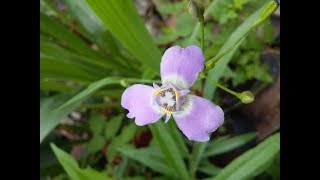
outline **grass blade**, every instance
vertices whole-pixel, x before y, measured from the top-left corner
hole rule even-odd
[[[204,155],[204,157],[217,155],[220,154],[225,153],[240,147],[244,145],[254,139],[257,135],[257,133],[255,132],[250,132],[252,133],[247,133],[230,138],[220,141],[217,141],[213,140],[208,147]]]
[[[255,147],[246,152],[234,160],[225,167],[217,176],[211,179],[218,180],[226,180],[224,179],[233,180],[248,179],[256,175],[260,172],[267,168],[267,166],[274,158],[280,150],[280,133],[275,133],[277,134],[272,135],[259,144]]]
[[[188,173],[179,148],[178,148],[176,143],[171,135],[168,130],[169,130],[164,123],[160,120],[158,122],[149,126],[151,130],[153,135],[156,139],[158,142],[160,146],[160,148],[165,158],[167,163],[175,170],[180,180],[181,179],[190,179],[188,175]]]
[[[67,153],[62,150],[55,145],[56,144],[50,143],[51,147],[59,162],[62,166],[68,175],[72,180],[93,180],[91,179],[98,180],[110,180],[111,178],[106,176],[103,174],[95,170],[90,168],[84,169],[80,169],[76,160]]]
[[[123,154],[128,157],[137,161],[143,164],[148,167],[149,167],[155,171],[171,176],[174,176],[175,173],[173,169],[172,170],[170,166],[167,166],[164,160],[164,158],[160,150],[156,148],[153,148],[150,147],[146,148],[135,149],[131,148],[119,148],[118,150]]]
[[[48,98],[42,99],[40,101],[40,144],[48,134],[57,126],[60,121],[78,105],[77,103],[71,106],[65,106],[64,108],[57,110],[59,111],[52,110],[58,107],[71,97],[78,93],[81,89],[78,88],[73,91],[62,94]]]
[[[96,0],[86,0],[92,9],[102,21],[110,31],[122,44],[130,53],[140,61],[145,64],[152,68],[155,72],[159,72],[161,53],[157,48],[151,37],[145,27],[142,20],[141,20],[133,3],[133,1],[115,0],[102,1]]]

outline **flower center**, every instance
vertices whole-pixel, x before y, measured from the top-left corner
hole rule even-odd
[[[177,111],[178,110],[177,106],[179,95],[178,91],[172,87],[168,87],[170,88],[164,88],[158,89],[154,92],[153,96],[158,105],[162,107],[162,108],[166,114],[171,114]]]

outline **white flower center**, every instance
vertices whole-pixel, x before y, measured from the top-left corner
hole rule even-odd
[[[171,92],[165,92],[165,94],[163,98],[161,95],[160,100],[161,104],[167,104],[167,106],[172,107],[174,104],[175,106],[175,100],[173,98],[174,94]]]
[[[163,110],[167,114],[171,114],[174,112],[176,112],[178,107],[177,108],[178,92],[172,87],[168,87],[170,88],[166,88],[160,89],[160,88],[154,92],[153,96],[158,104]]]

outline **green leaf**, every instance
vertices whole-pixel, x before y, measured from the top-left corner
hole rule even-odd
[[[246,144],[252,140],[257,136],[257,133],[255,132],[250,132],[252,133],[248,133],[240,135],[230,138],[225,138],[225,139],[221,141],[222,140],[215,141],[214,139],[209,145],[205,153],[204,152],[204,157],[217,155],[220,154],[225,153],[240,147]]]
[[[108,56],[110,57],[103,57],[105,58],[91,56],[78,54],[77,52],[73,52],[64,47],[63,47],[51,42],[41,40],[43,41],[40,41],[41,46],[40,47],[40,54],[41,56],[54,58],[58,61],[67,62],[72,63],[76,65],[85,65],[90,67],[87,67],[96,71],[94,71],[89,72],[92,74],[102,74],[104,75],[111,74],[103,71],[112,71],[116,70],[122,73],[127,74],[128,69],[116,62],[117,59],[114,57]]]
[[[125,145],[133,139],[135,135],[137,130],[137,126],[133,123],[128,125],[123,128],[122,129],[121,133],[117,136],[112,139],[111,143],[108,148],[107,155],[108,159],[113,159],[117,152],[117,148],[118,148]]]
[[[190,170],[192,175],[196,175],[195,174],[198,168],[198,164],[199,165],[204,153],[206,148],[207,148],[208,143],[205,143],[201,142],[203,143],[195,142],[197,143],[193,144],[193,153],[192,151],[193,157],[192,155],[190,166]]]
[[[246,73],[247,73],[244,69],[240,68],[237,68],[235,72],[236,75],[232,78],[232,86],[235,87],[240,84],[244,83],[247,79],[248,81],[248,77],[246,77]]]
[[[193,28],[195,25],[195,23],[190,16],[191,15],[187,13],[184,13],[177,15],[176,34],[179,36],[184,37],[190,35],[191,31],[192,33]]]
[[[108,77],[103,79],[102,79],[93,83],[90,85],[84,90],[66,102],[59,108],[63,108],[72,104],[79,102],[83,100],[90,95],[100,88],[107,85],[115,84],[119,84],[120,82],[120,78],[116,77]]]
[[[65,103],[61,106],[58,108],[63,108],[66,106],[68,106],[74,103],[76,103],[83,100],[90,95],[99,89],[107,85],[112,85],[121,84],[121,82],[130,83],[154,83],[152,82],[158,83],[158,81],[156,80],[150,80],[142,79],[130,78],[112,77],[106,77],[89,85],[86,89],[81,92]]]
[[[84,69],[78,68],[76,68],[70,64],[65,63],[60,61],[56,61],[56,59],[46,58],[40,57],[40,79],[43,80],[48,80],[70,81],[77,82],[81,84],[87,84],[96,79],[97,78],[87,73]]]
[[[250,1],[248,0],[233,0],[234,4],[237,9],[242,9],[243,5],[244,5]]]
[[[52,15],[56,15],[56,12],[53,10],[52,9],[48,3],[44,0],[40,0],[40,12],[44,13],[45,14],[50,16]]]
[[[106,123],[105,118],[102,114],[98,113],[92,113],[90,118],[89,121],[89,127],[90,129],[94,136],[95,135],[100,135],[100,136],[102,135],[102,131],[104,127],[105,121]]]
[[[116,140],[118,144],[123,144],[127,143],[133,139],[136,133],[137,127],[135,124],[132,123],[128,125],[123,128],[122,129],[121,133],[118,137],[117,135],[117,140]]]
[[[159,34],[161,35],[157,36],[156,41],[156,43],[161,45],[169,43],[175,41],[178,37],[178,35],[174,33],[167,33],[163,34]]]
[[[99,114],[95,113],[91,115],[89,122],[89,127],[92,133],[92,137],[88,143],[86,143],[86,149],[88,154],[93,153],[101,149],[105,142],[104,135],[103,137],[102,131],[104,127],[105,123],[105,117],[101,114]]]
[[[110,71],[111,69],[117,67],[108,65],[104,62],[93,58],[89,58],[72,52],[53,43],[41,41],[40,52],[40,60],[43,61],[47,61],[52,64],[56,63],[61,63],[66,64],[63,66],[71,66],[70,70],[75,70],[75,69],[83,71],[84,75],[94,77],[92,78],[99,79],[106,76],[111,73],[107,72],[108,68]],[[40,67],[43,68],[47,68],[45,67]]]
[[[232,1],[234,0],[221,0],[223,1],[218,1],[216,5],[212,7],[211,12],[214,19],[219,21],[220,24],[225,25],[226,25],[227,22],[229,22],[234,19],[238,17],[238,13],[236,7],[238,4],[238,3],[236,4]]]
[[[226,180],[224,179],[233,180],[248,179],[256,175],[263,170],[267,168],[266,165],[270,163],[280,151],[280,133],[275,133],[277,134],[272,135],[259,144],[255,147],[249,150],[234,160],[225,167],[217,176],[211,179],[218,180]]]
[[[105,139],[101,136],[95,136],[91,139],[90,140],[90,141],[86,143],[86,154],[89,154],[94,153],[102,149],[102,148],[105,143]]]
[[[124,148],[120,148],[118,149],[121,153],[130,158],[137,161],[153,170],[170,176],[174,176],[175,173],[173,169],[172,170],[170,166],[167,166],[164,160],[164,158],[161,152],[158,148],[150,147],[146,148],[141,148],[137,149],[131,148],[132,149]]]
[[[268,22],[267,20],[265,24],[264,22],[263,31],[263,39],[266,43],[271,44],[273,40],[274,28],[270,20],[268,20]]]
[[[158,122],[149,126],[149,127],[152,132],[154,138],[156,139],[160,146],[161,150],[165,157],[166,161],[176,172],[180,180],[181,179],[189,179],[187,170],[185,164],[181,155],[182,154],[179,147],[177,145],[170,133],[168,128],[162,121],[158,121]]]
[[[124,157],[123,158],[120,163],[121,164],[117,165],[114,169],[113,176],[114,179],[125,179],[123,178],[126,172],[126,168],[128,164],[128,158]]]
[[[75,89],[75,86],[69,85],[68,85],[64,82],[52,81],[48,80],[40,79],[40,90],[50,90],[59,92],[63,92],[70,91]]]
[[[278,4],[274,0],[270,0],[261,8],[248,17],[231,35],[222,47],[216,57],[206,62],[206,67],[210,67],[212,63],[218,61],[214,66],[209,72],[208,76],[215,81],[219,81],[220,77],[223,75],[224,71],[231,59],[234,52],[238,48],[242,41],[247,35],[250,31],[261,23],[266,19],[278,8]],[[206,96],[206,98],[212,99],[216,90],[216,86],[211,84],[206,80],[204,93]]]
[[[221,168],[211,163],[207,160],[205,162],[200,165],[199,170],[200,171],[209,175],[212,175],[213,176],[218,174],[221,170]]]
[[[106,123],[105,134],[105,138],[110,139],[114,137],[118,131],[121,125],[124,115],[122,114],[119,115],[112,118]]]
[[[71,16],[72,14],[72,17],[76,18],[89,33],[93,35],[97,35],[97,36],[101,34],[105,31],[107,30],[107,29],[102,22],[96,15],[89,6],[86,2],[85,0],[79,0],[75,1],[69,0],[65,0],[66,6],[68,7],[68,11]]]
[[[181,155],[183,158],[187,158],[189,156],[189,152],[186,144],[186,140],[185,136],[181,133],[174,121],[173,118],[172,120],[168,120],[170,121],[166,124],[169,124],[169,131],[174,141],[175,141],[179,148],[181,153]]]
[[[265,171],[272,176],[274,180],[275,179],[280,179],[280,151],[276,156],[269,168]]]
[[[215,91],[216,91],[217,86],[212,84],[208,81],[205,81],[204,88],[203,97],[205,97],[207,99],[213,99]],[[215,67],[214,70],[209,71],[208,75],[207,76],[211,79],[217,82],[218,82],[217,77],[219,78],[225,73],[225,69],[223,68],[221,68]],[[219,60],[223,62],[230,61],[233,56],[238,49],[239,45],[240,47],[240,42],[239,44],[237,44],[235,48],[231,50],[228,54],[223,57]]]
[[[58,107],[71,97],[78,93],[82,89],[78,88],[73,91],[62,94],[57,95],[49,98],[45,98],[40,100],[40,144],[48,134],[58,125],[60,121],[72,111],[78,104],[76,103],[70,106],[65,106],[65,107],[58,110],[54,110]]]
[[[161,4],[157,6],[156,7],[159,12],[163,15],[169,15],[174,13],[178,13],[182,11],[184,7],[185,8],[186,8],[188,4],[187,5],[187,1],[181,1],[183,2],[169,3]]]
[[[72,180],[93,180],[91,179],[100,180],[107,180],[112,178],[106,176],[95,170],[90,168],[84,169],[80,169],[76,160],[72,158],[69,154],[65,152],[56,146],[55,144],[51,143],[51,147],[57,158],[60,164],[61,164],[68,175]]]
[[[272,82],[272,78],[268,71],[269,67],[268,68],[267,64],[262,64],[264,65],[256,66],[253,68],[253,77],[264,82],[270,83]]]
[[[119,50],[117,45],[115,41],[101,20],[96,15],[92,10],[85,0],[79,0],[75,1],[71,0],[66,0],[65,2],[68,8],[68,12],[81,23],[84,28],[89,32],[91,36],[90,37],[102,47],[106,50],[110,51],[110,53],[119,54]]]
[[[83,40],[81,38],[70,31],[63,25],[44,14],[40,12],[40,32],[43,33],[47,34],[59,40],[67,47],[80,54],[92,56],[96,57],[99,56],[101,57],[97,51],[93,51],[89,45]]]
[[[87,2],[93,10],[102,21],[105,25],[110,31],[122,44],[130,53],[140,61],[145,64],[150,66],[155,72],[159,72],[161,54],[150,36],[137,12],[137,11],[132,1],[114,0],[103,1],[93,0],[87,0]]]

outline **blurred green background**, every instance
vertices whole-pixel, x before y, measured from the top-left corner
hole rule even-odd
[[[198,80],[191,90],[192,93],[206,98],[221,106],[225,113],[225,124],[212,134],[210,142],[200,143],[190,141],[181,133],[172,119],[166,125],[161,121],[151,125],[140,127],[126,117],[126,110],[121,107],[120,102],[121,95],[127,86],[136,83],[152,84],[152,82],[160,83],[159,69],[162,52],[175,44],[184,47],[193,44],[200,46],[200,25],[187,12],[188,0],[40,0],[40,180],[85,179],[280,179],[280,101],[279,97],[280,81],[280,8],[273,12],[278,7],[274,0],[205,0],[205,39],[204,53],[207,61],[231,48],[235,47],[222,58],[215,68],[208,72],[208,76],[229,88],[238,92],[250,89],[257,97],[252,104],[244,105],[236,98],[204,80]]]

